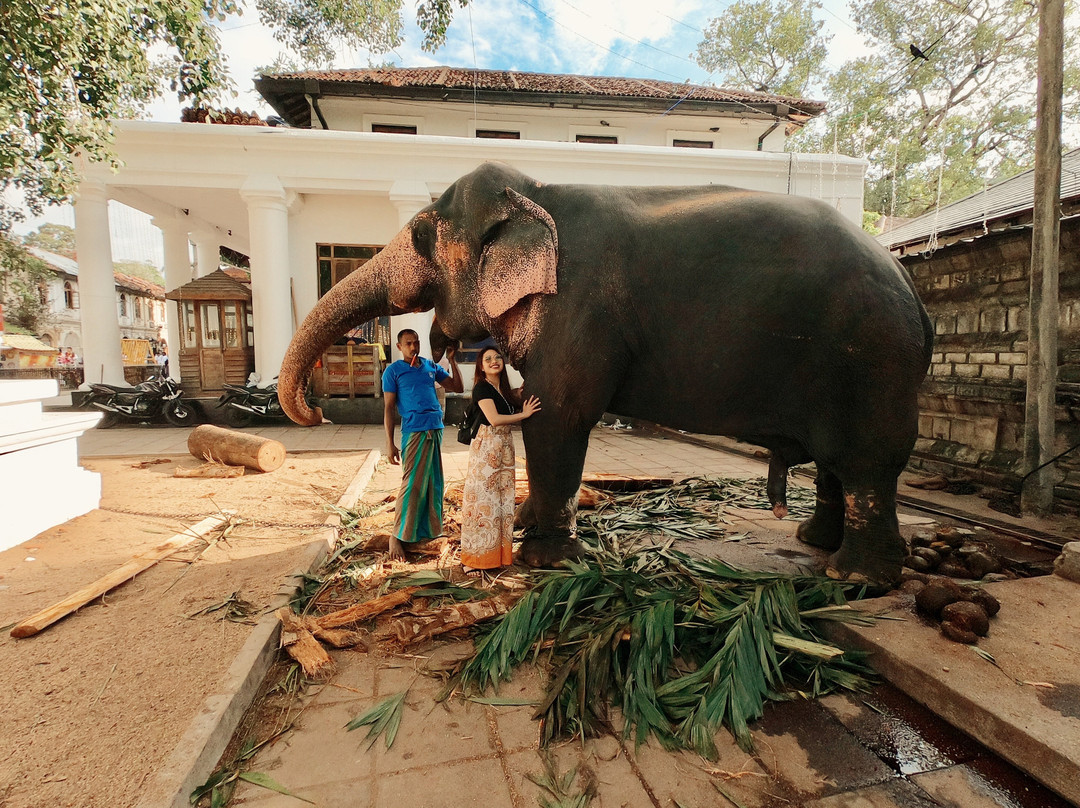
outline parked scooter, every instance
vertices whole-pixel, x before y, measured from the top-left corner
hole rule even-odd
[[[168,376],[151,378],[133,387],[116,386],[100,383],[91,383],[91,392],[85,403],[104,412],[104,416],[98,424],[99,428],[110,428],[124,419],[139,421],[151,420],[163,416],[170,425],[181,427],[197,423],[197,412],[191,403],[182,399],[179,384]]]
[[[262,417],[282,419],[287,417],[282,409],[277,394],[277,382],[275,381],[266,387],[258,387],[253,379],[245,386],[224,383],[225,393],[219,398],[216,406],[223,409],[223,418],[230,426],[239,427],[247,426],[257,417]]]

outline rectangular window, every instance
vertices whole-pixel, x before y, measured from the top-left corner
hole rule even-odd
[[[319,296],[323,296],[335,285],[376,255],[383,247],[365,245],[317,245]]]
[[[405,134],[417,135],[417,126],[382,124],[373,124],[370,130],[374,133]]]
[[[197,347],[197,339],[195,317],[194,303],[186,300],[183,304],[183,325],[181,332],[183,347],[192,348]]]
[[[220,322],[219,317],[219,307],[217,303],[202,303],[200,312],[202,323],[202,338],[201,343],[203,348],[221,348]]]
[[[680,139],[674,139],[672,143],[674,147],[692,148],[711,149],[713,148],[713,142],[711,141]]]
[[[578,134],[575,138],[576,142],[583,143],[617,144],[618,140],[617,136],[606,136],[582,134]]]
[[[319,296],[325,295],[332,287],[361,267],[381,250],[382,246],[364,245],[317,245]],[[348,340],[364,342],[379,342],[387,345],[392,344],[389,332],[389,317],[380,317],[353,329],[338,340],[338,344],[344,344]]]
[[[227,302],[223,304],[224,328],[224,347],[229,348],[238,348],[242,347],[242,340],[240,328],[240,315],[238,311],[238,304],[233,302]]]
[[[488,129],[477,129],[475,136],[478,138],[503,139],[520,139],[520,133],[515,131],[508,131]]]

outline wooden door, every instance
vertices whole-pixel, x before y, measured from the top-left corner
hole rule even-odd
[[[203,301],[198,304],[199,318],[199,354],[201,386],[204,391],[222,390],[225,379],[225,366],[222,339],[221,304],[217,301]]]

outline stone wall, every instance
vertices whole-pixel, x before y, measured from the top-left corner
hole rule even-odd
[[[927,258],[915,254],[901,259],[912,275],[935,328],[935,346],[928,377],[920,392],[919,438],[911,461],[914,467],[951,476],[964,476],[1008,492],[1018,492],[1021,477],[1028,471],[1023,462],[1024,405],[1026,392],[1030,228],[995,233],[940,249]],[[1080,442],[1080,220],[1062,222],[1060,275],[1059,368],[1056,454]],[[1056,501],[1063,509],[1080,510],[1080,448],[1059,459]]]

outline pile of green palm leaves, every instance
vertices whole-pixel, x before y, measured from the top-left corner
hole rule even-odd
[[[575,734],[592,735],[610,728],[608,705],[620,706],[625,722],[624,735],[642,743],[651,733],[667,748],[690,747],[705,757],[716,758],[713,736],[722,724],[730,729],[743,749],[752,746],[747,724],[760,716],[767,700],[813,697],[838,689],[856,690],[866,686],[861,660],[822,642],[813,624],[824,619],[860,619],[845,603],[852,586],[822,578],[739,571],[717,560],[697,560],[671,548],[671,543],[622,551],[601,535],[583,559],[563,569],[540,573],[534,587],[477,642],[476,654],[461,669],[456,683],[466,691],[483,691],[509,678],[515,665],[544,656],[553,670],[549,691],[538,710],[544,741]]]

